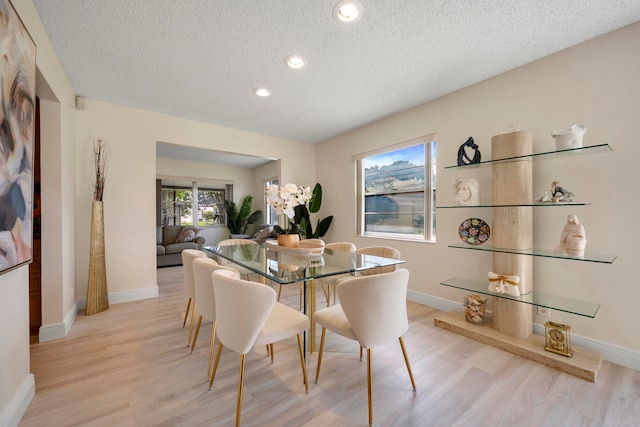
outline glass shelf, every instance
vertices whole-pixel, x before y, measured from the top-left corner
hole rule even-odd
[[[447,246],[451,248],[492,252],[496,252],[523,255],[572,260],[600,263],[612,264],[617,257],[616,255],[609,255],[586,253],[584,255],[580,256],[556,253],[548,249],[515,249],[497,248],[487,244],[475,246],[460,244],[455,244]]]
[[[535,153],[527,155],[506,158],[502,159],[483,161],[473,164],[458,166],[459,165],[447,166],[443,169],[464,168],[476,168],[489,165],[516,161],[529,160],[543,160],[558,157],[562,157],[579,155],[603,153],[612,151],[611,147],[607,144],[597,144],[599,145],[587,146],[563,150],[556,150],[548,152]]]
[[[550,309],[587,317],[594,318],[599,309],[600,305],[593,303],[568,298],[533,292],[517,297],[504,294],[500,294],[488,291],[488,282],[482,282],[459,278],[453,278],[440,283],[442,285],[469,291],[479,294],[492,296],[537,306],[545,307]]]
[[[531,207],[564,206],[587,206],[591,203],[570,202],[554,203],[550,203],[536,202],[538,203],[524,204],[511,204],[495,205],[491,204],[469,205],[465,206],[465,205],[439,206],[435,207],[438,209],[465,208],[488,208],[511,207]]]

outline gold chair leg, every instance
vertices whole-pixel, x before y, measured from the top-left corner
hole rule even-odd
[[[243,386],[244,376],[244,371],[246,355],[242,353],[240,360],[240,369],[238,387],[237,407],[236,412],[236,427],[240,427],[240,420],[242,401]]]
[[[183,322],[183,328],[185,327],[189,312],[189,310],[191,305],[192,299],[190,296],[188,299],[187,305]]]
[[[194,350],[201,325],[203,317],[204,316],[200,315],[196,326],[194,335],[193,340],[191,344],[191,348],[190,353],[193,353]]]
[[[187,344],[188,348],[191,344],[193,329],[193,325],[194,327],[196,313],[197,309],[197,305],[194,300],[191,318],[190,323],[188,338]]]
[[[211,375],[212,366],[214,350],[215,337],[216,329],[216,321],[214,320],[212,324],[212,328],[210,344],[209,355],[207,374],[207,379],[210,379]]]
[[[325,296],[326,304],[327,308],[328,307],[330,306],[330,302],[331,296],[330,298],[331,290],[331,286],[330,284],[326,284],[323,282],[321,282],[322,289]]]
[[[218,348],[215,361],[212,372],[211,373],[209,384],[209,390],[211,390],[214,380],[218,365],[221,353],[223,346],[221,342],[220,341]]]
[[[372,364],[371,350],[369,347],[367,350],[367,359],[368,367],[367,365],[368,383],[368,403],[369,421],[369,425],[372,425],[373,421],[372,406],[372,368],[371,364]]]
[[[360,347],[360,361],[362,361],[363,355],[363,349],[361,345]]]
[[[325,340],[326,328],[324,327],[323,326],[321,334],[321,338],[318,357],[317,368],[316,372],[315,383],[318,383],[319,375],[321,366],[321,362],[323,353],[324,342]]]
[[[297,336],[301,365],[303,373],[303,377],[305,386],[305,392],[308,393],[308,382],[306,366],[303,347],[301,334],[298,334]]]
[[[273,343],[272,343],[268,345],[269,352],[271,357],[271,363],[275,362],[274,361],[274,356]]]
[[[407,366],[408,371],[411,381],[413,389],[413,391],[416,391],[416,387],[410,364],[406,350],[402,337],[399,337],[399,340],[400,344],[403,354],[406,366]]]
[[[300,282],[299,289],[299,295],[300,293],[299,300],[299,311],[302,311],[303,307],[303,289],[302,287],[304,282]]]

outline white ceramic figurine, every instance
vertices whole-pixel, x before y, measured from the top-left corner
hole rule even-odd
[[[561,235],[560,244],[554,250],[554,252],[578,256],[584,255],[584,251],[587,243],[585,230],[583,226],[576,215],[570,214],[567,218],[567,222],[562,231]]]
[[[582,147],[582,141],[583,137],[587,130],[583,125],[572,125],[569,129],[560,132],[556,131],[552,131],[551,136],[555,139],[556,145],[556,150],[565,150]]]

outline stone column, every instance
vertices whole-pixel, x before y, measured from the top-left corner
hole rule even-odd
[[[520,205],[532,203],[532,163],[530,158],[492,164],[493,192],[493,205]],[[515,250],[532,248],[532,207],[528,206],[493,207],[492,239],[494,247]],[[519,338],[527,338],[532,332],[533,305],[493,297],[493,326],[495,330]],[[516,275],[520,277],[520,293],[524,295],[533,291],[532,256],[493,252],[493,272],[503,275]],[[510,158],[532,154],[532,135],[524,130],[497,135],[492,138],[492,160]]]

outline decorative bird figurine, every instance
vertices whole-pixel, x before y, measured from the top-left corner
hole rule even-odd
[[[578,148],[582,147],[582,141],[583,137],[587,130],[583,125],[572,125],[569,129],[560,132],[554,131],[550,135],[555,139],[557,151]]]

